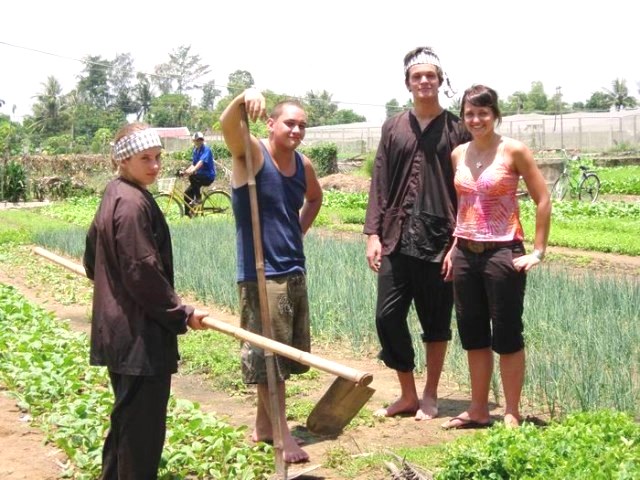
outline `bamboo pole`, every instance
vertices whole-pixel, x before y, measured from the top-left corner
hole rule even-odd
[[[365,386],[369,385],[373,378],[372,374],[358,370],[331,360],[306,352],[254,333],[223,321],[208,316],[202,320],[203,324],[209,328],[245,341],[269,351],[317,369]],[[80,265],[45,249],[40,247],[34,247],[33,252],[64,267],[77,274],[86,277],[85,269]]]
[[[241,119],[241,128],[243,132],[245,160],[248,178],[247,182],[250,202],[250,209],[255,262],[259,300],[260,313],[263,337],[273,338],[273,333],[268,306],[264,261],[257,194],[251,140],[248,119],[244,102],[240,105]],[[265,350],[265,358],[270,407],[270,418],[274,435],[274,444],[276,476],[287,479],[287,465],[284,459],[284,448],[283,444],[284,428],[280,413],[280,406],[285,400],[280,398],[276,373],[276,367],[275,358],[272,351]]]
[[[74,262],[70,261],[43,248],[39,247],[34,247],[33,249],[34,253],[46,258],[86,278],[86,272],[83,266]]]
[[[244,340],[256,346],[301,363],[365,386],[370,384],[373,378],[372,374],[358,370],[295,348],[235,326],[223,321],[215,319],[211,317],[206,317],[202,322],[207,327],[232,336],[239,339]]]

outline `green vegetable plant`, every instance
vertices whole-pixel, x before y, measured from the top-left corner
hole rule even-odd
[[[17,398],[20,408],[30,413],[35,424],[44,430],[49,439],[61,448],[72,462],[64,476],[86,480],[97,478],[100,468],[102,442],[108,425],[109,412],[113,401],[105,368],[88,368],[88,344],[86,335],[69,331],[68,325],[60,322],[47,312],[25,300],[14,288],[0,284],[0,382]],[[168,430],[159,477],[165,480],[182,478],[259,479],[267,478],[273,471],[271,447],[264,444],[250,446],[245,441],[245,428],[237,429],[200,410],[197,404],[172,397],[168,418]]]

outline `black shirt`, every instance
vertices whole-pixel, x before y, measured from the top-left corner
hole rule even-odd
[[[468,135],[462,126],[460,119],[449,111],[444,110],[423,131],[412,111],[403,112],[386,120],[382,127],[382,134],[374,165],[364,229],[366,235],[376,234],[380,236],[383,256],[397,251],[423,260],[441,262],[448,249],[455,223],[457,200],[453,182],[454,174],[451,161],[451,153],[456,146],[468,140]]]

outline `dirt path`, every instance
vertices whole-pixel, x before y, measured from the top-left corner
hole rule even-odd
[[[291,427],[308,442],[305,448],[311,455],[313,464],[321,464],[337,452],[352,454],[363,454],[401,446],[420,446],[448,441],[463,433],[443,431],[440,426],[445,419],[463,411],[468,403],[468,395],[445,378],[441,383],[440,418],[431,421],[417,422],[411,417],[388,419],[378,422],[373,426],[350,428],[336,438],[324,438],[311,435],[304,425],[292,423]],[[59,477],[64,457],[57,448],[44,444],[43,435],[25,421],[14,400],[4,395],[0,395],[0,479],[51,479]],[[177,374],[174,381],[174,395],[199,402],[204,411],[215,413],[234,426],[251,425],[255,411],[253,397],[229,396],[211,388],[201,376]],[[78,304],[71,306],[62,305],[48,294],[46,285],[34,286],[25,280],[26,274],[19,268],[9,268],[0,263],[0,282],[13,285],[28,299],[55,313],[58,318],[69,321],[73,329],[87,332],[89,328],[87,316],[88,305]],[[399,389],[394,373],[382,365],[371,355],[355,358],[348,352],[339,352],[333,347],[329,349],[314,344],[313,353],[374,374],[374,381],[370,386],[377,390],[366,408],[373,410],[391,402],[398,396]],[[640,274],[640,258],[600,254],[553,248],[551,252],[560,257],[560,263],[571,257],[585,257],[610,272],[636,275]],[[334,479],[343,478],[335,469],[319,468],[308,479]],[[321,374],[321,386],[309,398],[317,400],[335,378],[327,374]],[[214,318],[237,324],[237,318],[209,306],[202,306],[208,309]],[[390,478],[387,472],[370,472],[360,479]],[[499,416],[501,409],[495,404],[492,414]],[[423,384],[423,378],[417,378],[418,388]],[[540,412],[524,411],[536,416]]]
[[[384,420],[376,424],[375,428],[365,426],[347,430],[337,438],[325,438],[312,435],[304,425],[292,422],[289,426],[307,442],[305,448],[311,456],[313,465],[323,463],[331,452],[339,450],[355,455],[405,445],[423,445],[450,440],[459,432],[445,432],[439,428],[445,417],[454,415],[464,409],[467,397],[457,389],[456,385],[443,380],[441,391],[441,419],[428,422],[417,422],[411,417]],[[62,462],[64,457],[57,448],[43,444],[43,435],[21,419],[21,414],[13,400],[7,397],[0,397],[0,435],[7,434],[0,437],[0,464],[11,470],[13,476],[5,476],[6,472],[0,469],[0,478],[48,479],[57,478],[61,470],[56,460]],[[214,413],[234,426],[251,426],[255,414],[254,397],[231,396],[211,388],[203,377],[196,375],[179,375],[174,376],[173,391],[176,396],[198,402],[204,411]],[[314,346],[313,353],[374,374],[374,380],[371,385],[376,391],[367,408],[374,409],[394,401],[399,392],[395,375],[373,358],[352,358],[345,352],[325,351]],[[68,321],[74,330],[88,332],[87,305],[64,306],[46,295],[45,287],[35,288],[27,285],[21,276],[21,272],[14,270],[8,272],[0,267],[0,282],[13,285],[29,300],[55,313],[61,321]],[[322,372],[320,379],[321,386],[309,396],[315,400],[319,399],[335,378]],[[320,468],[305,478],[330,479],[344,478],[333,470]],[[208,306],[204,306],[214,318],[237,324],[237,318]],[[388,478],[381,471],[381,476],[377,477],[369,473],[363,478]],[[28,430],[28,435],[20,434],[24,430]],[[419,386],[424,380],[418,377]]]
[[[18,408],[14,399],[8,396],[6,392],[0,392],[0,478],[7,480],[51,480],[59,478],[62,471],[61,466],[66,459],[64,453],[52,446],[44,445],[44,437],[41,431],[31,426],[26,415]]]
[[[549,255],[554,265],[578,272],[593,275],[629,276],[634,277],[640,276],[640,257],[608,253],[583,251],[562,247],[552,246],[547,249]]]

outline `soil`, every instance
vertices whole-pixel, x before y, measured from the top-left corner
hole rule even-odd
[[[417,422],[410,416],[376,421],[374,426],[362,426],[347,429],[334,439],[312,435],[303,424],[289,423],[295,434],[306,441],[305,448],[311,456],[311,465],[326,465],[328,460],[339,454],[361,455],[398,447],[411,447],[447,442],[470,431],[445,431],[439,427],[445,420],[465,410],[470,396],[445,376],[440,385],[439,419]],[[0,391],[0,479],[59,479],[66,459],[63,453],[54,446],[46,443],[44,435],[30,424],[28,415],[17,407],[15,400],[6,392]],[[174,378],[173,391],[176,396],[198,402],[204,411],[215,413],[234,426],[251,426],[255,410],[255,398],[251,396],[231,396],[213,389],[202,376],[177,374]],[[314,345],[311,350],[315,354],[373,374],[374,381],[370,386],[377,390],[366,407],[373,410],[393,402],[400,391],[395,374],[375,359],[374,352],[355,359],[351,352],[337,350],[335,345]],[[74,330],[89,331],[87,315],[89,309],[87,304],[62,305],[51,296],[46,285],[35,286],[26,281],[26,270],[0,264],[0,282],[14,286],[29,300],[56,314],[60,321],[68,321]],[[640,275],[640,258],[556,248],[550,248],[550,263],[569,268],[587,268],[592,271],[635,276]],[[337,175],[323,179],[326,186],[333,182],[342,190],[353,188],[362,191],[368,188],[352,176],[348,176],[348,186]],[[297,478],[318,479],[342,479],[339,470],[321,466],[308,474]],[[215,318],[237,324],[237,318],[211,305],[202,306]],[[321,373],[322,386],[310,395],[313,400],[319,399],[336,377]],[[392,478],[386,470],[369,471],[357,479],[362,480]],[[524,408],[523,414],[545,419],[544,413]],[[492,415],[500,420],[501,405],[493,405]],[[419,391],[425,379],[418,375],[416,380]],[[291,474],[301,467],[291,466]]]
[[[369,192],[370,179],[365,177],[342,173],[338,173],[330,175],[318,179],[323,190],[336,190],[349,193],[365,192]]]

